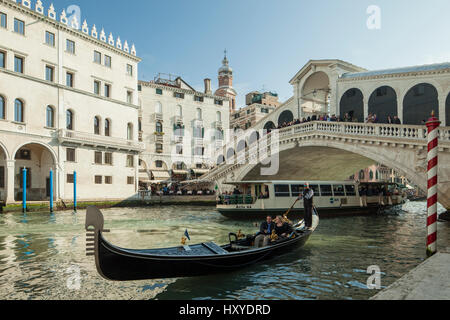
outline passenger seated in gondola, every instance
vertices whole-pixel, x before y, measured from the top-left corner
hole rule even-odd
[[[260,231],[256,238],[255,239],[255,247],[257,248],[264,247],[268,246],[268,245],[270,241],[270,236],[275,228],[275,224],[273,221],[271,216],[267,216],[267,220],[261,224]]]
[[[290,235],[292,234],[293,230],[292,226],[288,223],[284,221],[284,220],[281,216],[277,216],[275,220],[275,232],[279,238],[286,238]]]

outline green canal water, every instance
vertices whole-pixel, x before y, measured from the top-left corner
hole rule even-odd
[[[381,267],[383,288],[388,286],[425,260],[426,219],[425,203],[408,203],[403,207],[404,211],[377,216],[351,217],[321,220],[320,226],[305,247],[280,258],[229,274],[193,278],[119,283],[105,281],[97,274],[92,256],[86,258],[85,251],[84,211],[74,215],[69,212],[50,214],[13,214],[0,216],[0,299],[220,299],[368,299],[377,292],[367,289],[367,267],[374,265]],[[132,248],[152,248],[178,245],[185,229],[189,230],[193,243],[215,241],[220,244],[226,244],[228,232],[236,232],[240,229],[245,233],[255,233],[254,222],[235,222],[222,217],[211,207],[153,207],[134,209],[114,209],[104,210],[107,229],[112,229],[106,238],[117,246]],[[450,247],[450,224],[439,223],[439,247]]]

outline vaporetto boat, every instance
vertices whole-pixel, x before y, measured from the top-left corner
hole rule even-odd
[[[309,184],[314,193],[314,205],[321,212],[321,216],[330,217],[344,215],[375,213],[404,203],[406,199],[406,195],[397,184],[380,182],[372,183],[359,183],[352,181],[243,181],[241,182],[226,182],[225,185],[235,186],[235,192],[221,194],[218,198],[217,210],[223,215],[230,218],[263,218],[268,215],[283,215],[303,192],[305,184]],[[298,201],[291,211],[291,214],[304,214],[303,201]]]

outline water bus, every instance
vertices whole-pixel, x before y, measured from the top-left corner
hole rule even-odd
[[[235,186],[235,191],[218,196],[217,210],[224,216],[231,218],[263,218],[268,215],[282,215],[290,208],[299,196],[303,193],[305,184],[309,184],[315,195],[314,204],[320,212],[322,217],[331,217],[345,215],[374,213],[405,203],[406,196],[398,184],[381,182],[373,183],[359,183],[352,181],[244,181],[242,182],[228,182],[224,184]],[[290,214],[304,214],[303,201],[298,201],[292,210]]]

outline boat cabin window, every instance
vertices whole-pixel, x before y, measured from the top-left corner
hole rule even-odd
[[[346,195],[349,196],[356,196],[356,190],[354,185],[346,185],[345,187]]]
[[[302,185],[291,185],[292,197],[297,197],[301,195],[302,193],[303,195],[304,187],[303,185]]]
[[[318,185],[310,185],[310,189],[312,189],[314,193],[315,196],[318,197],[320,196],[320,192],[319,187]]]
[[[321,196],[330,196],[334,195],[332,193],[332,186],[330,185],[322,185],[320,186]]]
[[[290,186],[288,185],[276,185],[274,186],[275,190],[275,197],[290,197]]]
[[[334,185],[333,188],[334,196],[345,196],[344,187],[343,185]]]

